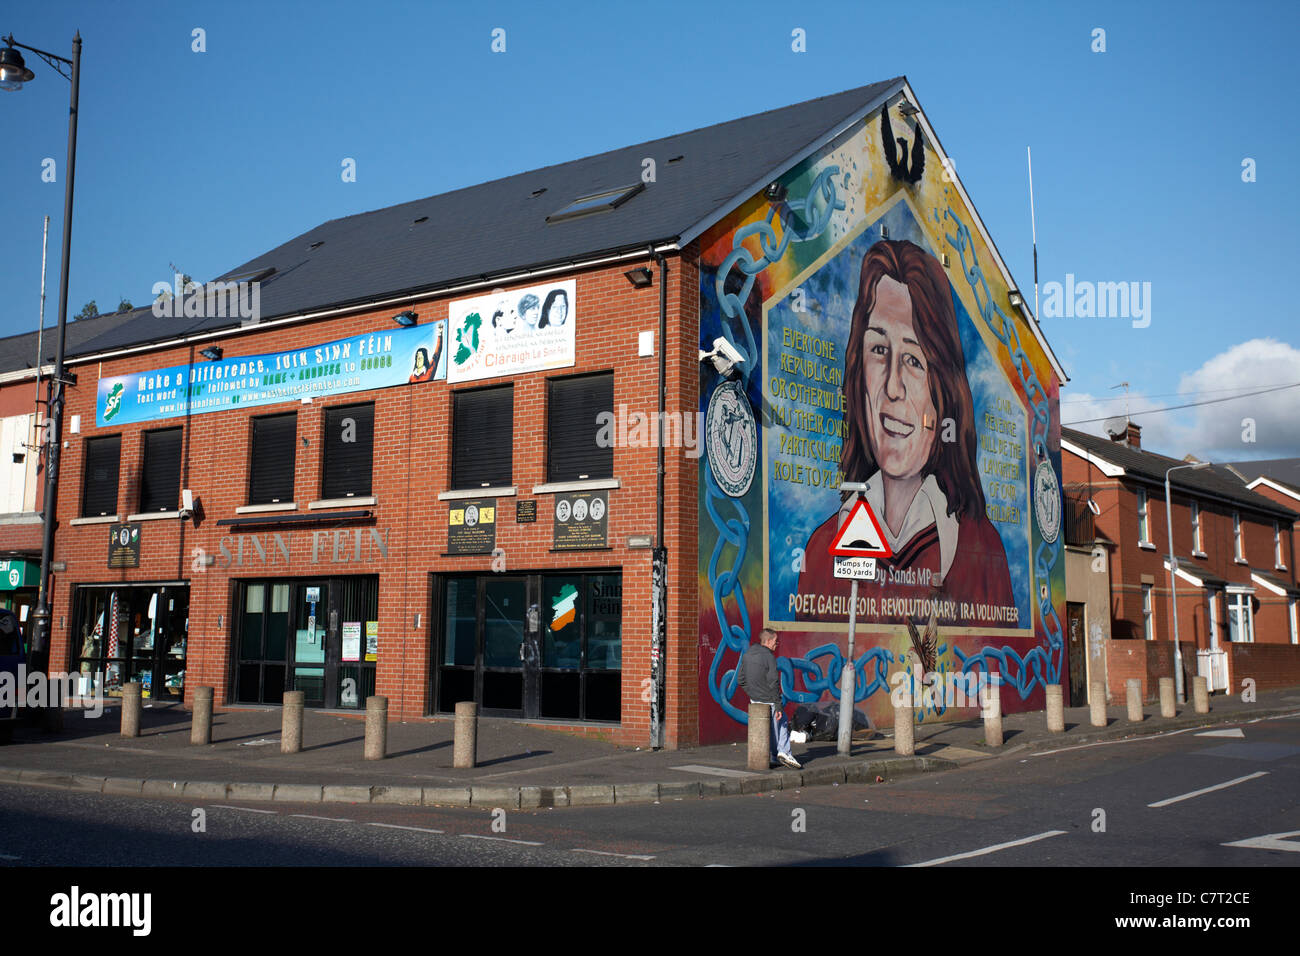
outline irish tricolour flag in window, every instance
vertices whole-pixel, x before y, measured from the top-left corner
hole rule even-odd
[[[575,620],[576,612],[575,606],[578,590],[571,584],[565,584],[552,606],[554,616],[549,628],[556,633]]]

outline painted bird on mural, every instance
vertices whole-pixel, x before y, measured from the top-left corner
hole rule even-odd
[[[922,669],[920,676],[933,671],[936,667],[937,645],[937,620],[936,609],[932,608],[930,617],[926,625],[924,637],[921,636],[909,617],[906,621],[908,632]]]
[[[919,182],[923,174],[925,159],[922,134],[917,123],[913,122],[913,137],[909,167],[907,154],[908,148],[907,139],[893,136],[888,107],[881,109],[881,135],[885,156],[893,176],[901,181],[912,184]]]

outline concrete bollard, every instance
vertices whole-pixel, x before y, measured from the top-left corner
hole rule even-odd
[[[1107,727],[1106,702],[1107,688],[1103,681],[1092,681],[1089,690],[1090,724],[1094,727]]]
[[[388,710],[388,699],[384,696],[369,696],[366,701],[364,757],[368,760],[385,759],[386,753]]]
[[[1210,709],[1209,704],[1209,697],[1207,679],[1203,676],[1197,676],[1193,678],[1194,708],[1196,713],[1201,714],[1208,713]]]
[[[282,707],[282,739],[281,753],[291,754],[300,752],[302,747],[304,707],[304,691],[286,691],[283,696]]]
[[[1049,733],[1063,733],[1065,729],[1063,706],[1063,688],[1060,684],[1046,685],[1046,720]]]
[[[1126,680],[1126,691],[1127,719],[1131,722],[1143,722],[1143,707],[1141,683],[1140,679],[1133,678]]]
[[[910,689],[903,689],[900,695],[901,699],[895,707],[894,712],[894,731],[895,753],[906,756],[912,756],[915,752],[915,743],[914,728],[915,716]]]
[[[981,690],[984,696],[982,712],[984,723],[986,745],[990,747],[1001,747],[1004,741],[1002,717],[1000,705],[1000,685],[990,683]]]
[[[192,716],[191,745],[207,745],[211,743],[211,731],[214,689],[207,686],[197,686],[195,690]]]
[[[1175,691],[1175,683],[1173,678],[1159,678],[1159,684],[1160,706],[1162,718],[1173,718],[1176,714]]]
[[[763,771],[769,769],[771,765],[772,706],[765,703],[755,703],[751,701],[748,708],[747,769],[751,771]]]
[[[138,682],[128,682],[121,687],[121,737],[139,737],[142,700],[142,685]]]
[[[477,704],[472,701],[457,702],[455,709],[454,732],[453,767],[463,769],[476,767],[477,753]]]

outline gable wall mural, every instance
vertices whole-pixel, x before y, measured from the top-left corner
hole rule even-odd
[[[723,338],[746,358],[724,377],[707,361],[700,367],[707,454],[700,458],[700,658],[701,742],[740,738],[748,702],[735,681],[739,656],[765,625],[781,632],[780,667],[787,713],[836,712],[847,641],[851,581],[835,579],[828,549],[854,501],[838,491],[841,481],[862,482],[894,556],[879,560],[877,579],[859,586],[855,655],[857,725],[892,725],[891,692],[905,681],[918,689],[917,722],[971,718],[979,714],[978,700],[960,692],[996,678],[1005,714],[1044,707],[1044,684],[1066,681],[1063,630],[1065,587],[1061,513],[1058,375],[1017,309],[970,209],[915,117],[901,116],[895,101],[783,176],[779,195],[757,194],[701,238],[701,349]]]

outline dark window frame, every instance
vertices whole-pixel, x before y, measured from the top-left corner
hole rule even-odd
[[[118,501],[120,490],[121,452],[122,434],[99,436],[85,439],[83,455],[82,498],[81,502],[80,517],[92,518],[118,514]],[[92,484],[91,476],[92,448],[105,448],[110,441],[116,443],[117,452],[113,472],[113,498],[108,511],[90,509],[91,499],[88,494]],[[95,502],[99,504],[99,496],[95,496]],[[96,487],[100,484],[97,480]]]
[[[514,382],[451,391],[451,451],[448,480],[451,491],[478,491],[486,488],[507,487],[513,485]],[[470,476],[464,473],[472,470],[470,462],[462,462],[459,440],[462,428],[472,429],[482,434],[482,430],[470,425],[461,425],[461,402],[473,401],[472,396],[509,391],[509,411],[503,419],[510,432],[504,435],[499,432],[490,439],[490,455],[484,454],[488,462],[477,466],[482,473]],[[503,476],[499,469],[503,463],[505,471]],[[482,480],[486,473],[489,480]]]
[[[295,499],[297,427],[297,411],[252,417],[249,421],[249,466],[247,488],[248,505],[258,505],[292,503]],[[259,500],[259,496],[256,492],[256,485],[259,477],[258,468],[259,462],[268,462],[267,458],[258,454],[258,423],[293,418],[293,438],[287,445],[289,450],[288,477],[288,495],[277,497],[270,494],[262,496],[267,500]],[[263,475],[264,480],[270,480]]]
[[[327,407],[322,410],[321,423],[322,434],[321,439],[322,451],[320,485],[321,499],[332,500],[353,497],[368,497],[374,494],[374,434],[376,402],[368,401]],[[332,418],[341,415],[345,417],[350,413],[355,414],[357,409],[368,409],[370,418],[369,425],[369,443],[366,452],[366,470],[365,481],[351,490],[347,489],[348,480],[344,476],[331,477],[331,450],[337,448],[336,455],[343,450],[341,441],[331,442]],[[346,466],[335,461],[335,467],[340,469]],[[362,424],[357,422],[359,432]]]
[[[551,377],[547,379],[546,426],[546,483],[551,484],[565,482],[610,479],[614,477],[614,446],[604,449],[597,447],[589,454],[605,459],[588,461],[585,466],[572,468],[572,474],[562,473],[557,470],[567,464],[573,453],[569,451],[563,461],[557,461],[554,437],[556,402],[555,397],[556,387],[575,382],[607,377],[609,384],[609,408],[602,407],[596,411],[608,411],[611,415],[615,413],[614,389],[615,375],[613,368],[573,375]],[[598,434],[600,429],[593,420],[592,425],[593,432]],[[586,478],[578,476],[580,472],[585,474]]]

